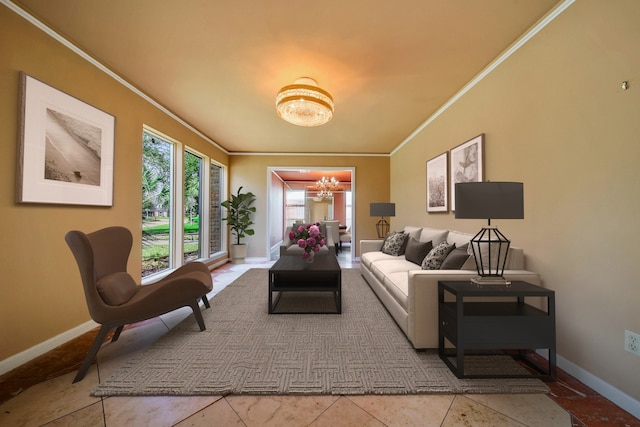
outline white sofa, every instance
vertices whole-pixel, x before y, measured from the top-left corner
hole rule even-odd
[[[468,280],[478,275],[472,255],[459,270],[422,270],[421,266],[406,260],[404,255],[394,256],[381,252],[383,240],[361,240],[360,245],[360,269],[363,276],[412,344],[415,349],[438,348],[438,300],[437,289],[438,281],[447,280]],[[421,242],[431,241],[434,247],[445,240],[449,243],[454,243],[459,247],[469,242],[473,235],[455,231],[407,226],[403,231]],[[508,280],[521,280],[537,285],[541,284],[539,274],[524,270],[524,254],[522,249],[512,246],[508,253],[504,275]]]

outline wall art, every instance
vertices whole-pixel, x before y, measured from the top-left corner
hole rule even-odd
[[[113,116],[48,85],[24,73],[20,73],[21,84],[20,90],[18,154],[16,188],[16,200],[21,203],[42,203],[113,206],[113,176],[115,120]]]
[[[455,212],[455,184],[466,182],[482,182],[484,175],[483,167],[484,161],[484,133],[477,136],[450,150],[450,158],[451,162],[450,166],[451,198],[451,210]]]
[[[426,189],[427,212],[448,212],[448,153],[446,152],[428,161],[426,165],[427,188]]]

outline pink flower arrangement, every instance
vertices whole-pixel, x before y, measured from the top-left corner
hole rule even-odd
[[[300,225],[296,230],[295,226],[289,233],[289,238],[292,242],[296,242],[299,247],[303,249],[302,258],[306,259],[310,257],[312,252],[318,252],[322,246],[324,246],[326,242],[325,238],[321,233],[319,227],[319,223],[312,224]]]

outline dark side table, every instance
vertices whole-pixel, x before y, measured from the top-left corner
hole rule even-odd
[[[439,332],[439,356],[455,374],[459,378],[522,377],[538,376],[547,379],[556,379],[556,373],[555,292],[523,281],[513,281],[510,286],[500,285],[478,285],[465,281],[438,281]],[[518,350],[517,355],[528,365],[535,369],[538,375],[469,375],[465,373],[464,356],[472,351],[486,351],[489,350]],[[548,349],[547,367],[542,366],[529,358],[525,350]],[[541,298],[546,309],[541,309],[527,303],[527,299],[534,298]],[[445,348],[445,339],[456,348]]]

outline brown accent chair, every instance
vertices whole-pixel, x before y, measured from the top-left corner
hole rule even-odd
[[[97,353],[110,331],[116,329],[111,342],[116,342],[124,326],[152,318],[185,306],[191,307],[201,331],[206,330],[199,305],[200,298],[206,307],[210,307],[206,294],[211,291],[213,286],[211,274],[205,264],[198,262],[192,262],[179,268],[164,278],[152,284],[141,286],[126,272],[127,264],[132,245],[132,234],[126,227],[112,226],[87,234],[80,231],[71,231],[66,234],[65,239],[75,258],[79,268],[87,304],[92,319],[102,325],[73,382],[77,382],[83,379]]]

